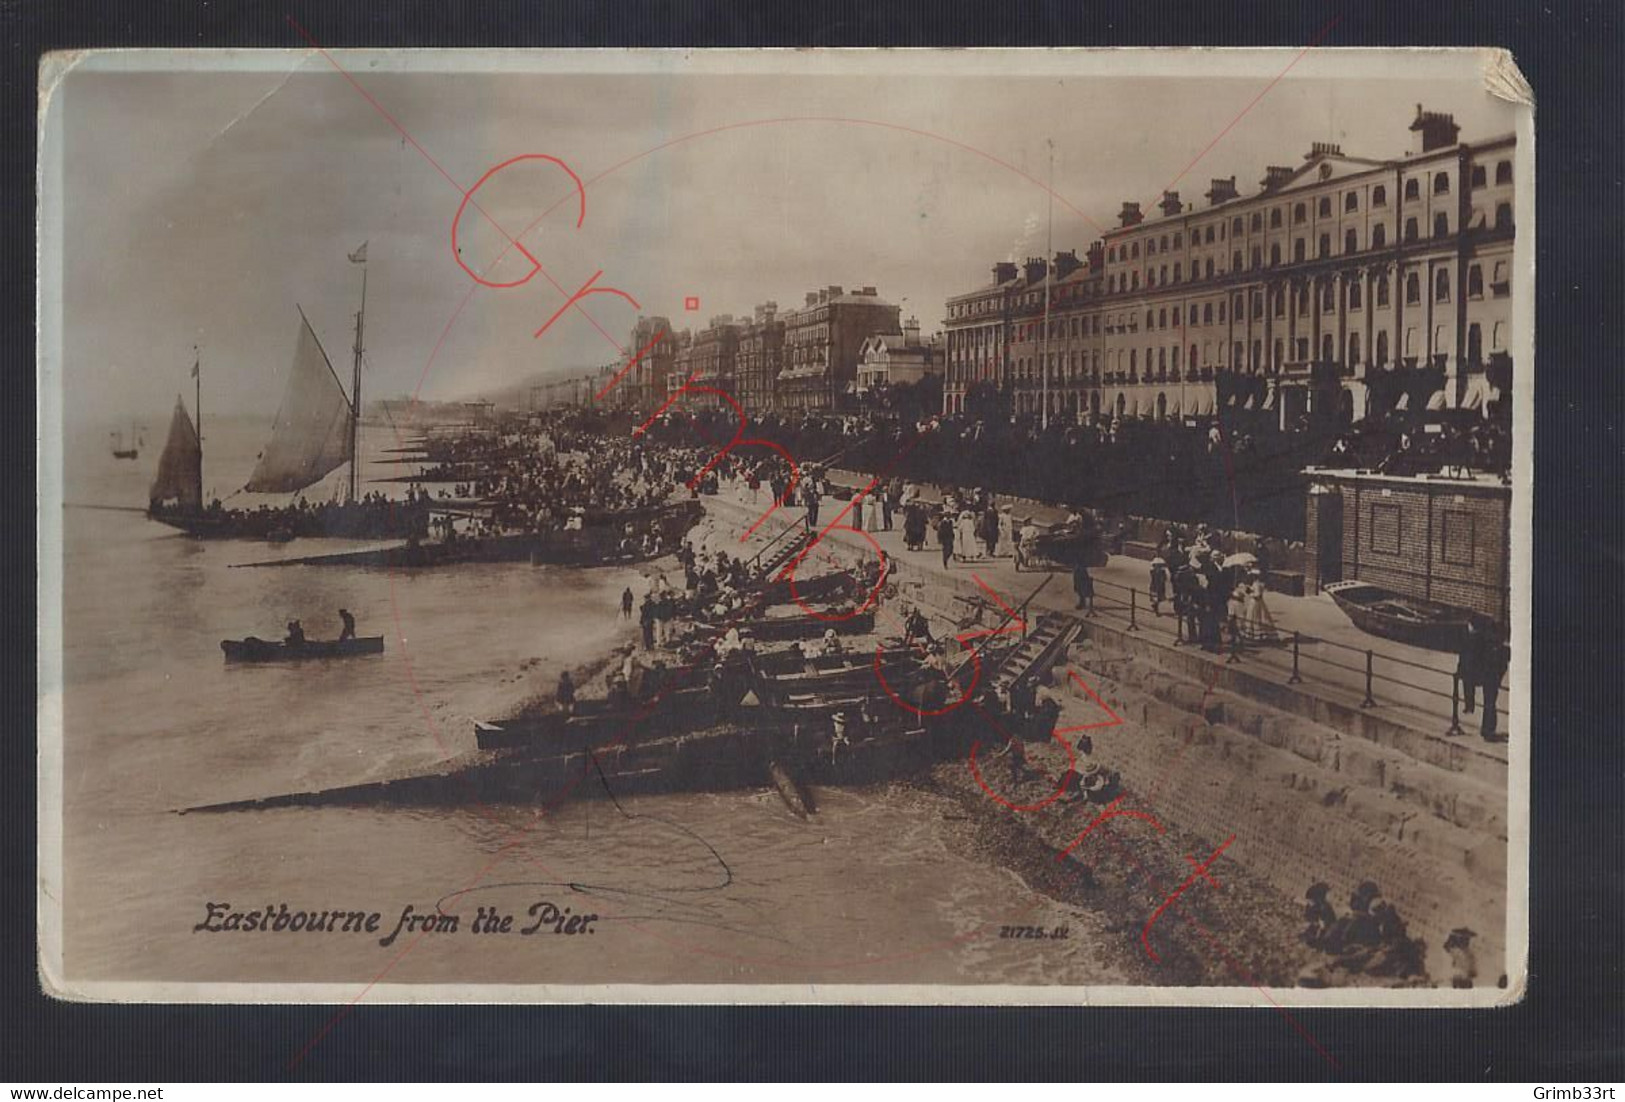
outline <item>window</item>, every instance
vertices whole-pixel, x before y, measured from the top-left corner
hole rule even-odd
[[[1158,310],[1158,328],[1166,328],[1168,323],[1168,316],[1166,308]]]
[[[1444,564],[1470,567],[1474,565],[1473,551],[1474,543],[1474,515],[1464,510],[1445,509],[1441,517],[1441,533],[1440,548],[1441,560]]]
[[[1321,258],[1327,258],[1330,254],[1330,235],[1325,233],[1319,234],[1317,256]]]
[[[1136,241],[1131,244],[1131,257],[1138,258],[1139,254],[1139,243]]]
[[[1280,244],[1271,244],[1270,263],[1271,267],[1278,266],[1281,262],[1281,255]]]
[[[1282,216],[1280,208],[1273,208],[1270,213],[1270,227],[1273,229],[1282,227]]]
[[[1436,272],[1434,293],[1436,302],[1448,302],[1450,298],[1450,284],[1448,271],[1442,269]]]
[[[1147,239],[1146,244],[1146,254],[1148,257],[1155,254],[1157,250],[1157,243],[1155,239]]]
[[[1380,184],[1373,186],[1371,204],[1374,207],[1382,207],[1386,206],[1386,191],[1385,186]]]
[[[1244,352],[1242,343],[1238,341],[1233,343],[1231,357],[1231,367],[1239,369],[1242,363]]]
[[[1285,316],[1286,296],[1285,291],[1277,290],[1273,298],[1273,312],[1275,317],[1280,318]]]
[[[1262,266],[1262,251],[1261,247],[1255,245],[1251,251],[1251,268],[1256,269]]]
[[[1417,240],[1418,236],[1418,226],[1417,219],[1413,217],[1406,219],[1404,233],[1404,240],[1408,242],[1413,242]]]
[[[1283,342],[1282,338],[1276,338],[1273,344],[1271,365],[1274,370],[1278,371],[1284,359]]]
[[[1257,232],[1262,230],[1263,226],[1263,220],[1261,212],[1254,212],[1251,217],[1250,227],[1252,231]]]
[[[1169,240],[1166,234],[1159,239],[1159,251],[1166,253],[1169,249]]]
[[[1388,335],[1386,331],[1378,331],[1376,342],[1376,354],[1375,363],[1379,366],[1385,366],[1388,358]]]
[[[1176,261],[1173,266],[1173,282],[1176,284],[1180,283],[1182,278],[1182,262]]]
[[[1413,357],[1417,355],[1417,328],[1413,326],[1406,329],[1404,339],[1404,355],[1408,357]]]
[[[1481,326],[1477,323],[1471,323],[1468,328],[1467,349],[1467,357],[1469,364],[1476,366],[1481,365],[1483,360],[1482,335]]]
[[[1363,295],[1361,283],[1356,278],[1348,283],[1347,303],[1350,310],[1361,309]]]
[[[1357,230],[1350,229],[1345,232],[1344,249],[1345,253],[1354,253],[1358,251],[1358,237]]]
[[[1309,342],[1307,337],[1301,337],[1296,340],[1295,355],[1296,361],[1303,362],[1309,360]]]
[[[1401,505],[1373,502],[1371,506],[1371,521],[1368,528],[1369,536],[1369,550],[1380,553],[1398,556],[1401,552]]]
[[[1512,183],[1512,165],[1510,161],[1499,161],[1496,167],[1495,183],[1498,185],[1508,184]]]
[[[1512,209],[1510,203],[1498,203],[1495,209],[1494,229],[1499,230],[1511,230],[1513,225]]]
[[[1113,246],[1108,249],[1108,261],[1115,262],[1117,258],[1117,250],[1116,246]]]
[[[1386,237],[1385,226],[1379,223],[1372,229],[1371,248],[1376,249],[1385,246],[1386,242]]]
[[[1157,269],[1148,267],[1146,272],[1147,286],[1152,287],[1156,285]]]
[[[1334,284],[1329,280],[1321,282],[1321,308],[1323,312],[1332,312],[1335,308],[1335,297]]]
[[[1487,183],[1487,175],[1486,166],[1482,165],[1476,165],[1472,167],[1470,182],[1470,187],[1474,189],[1485,187]]]
[[[1320,354],[1320,359],[1322,362],[1329,363],[1333,362],[1335,358],[1335,346],[1333,336],[1329,333],[1322,335]]]
[[[1304,287],[1299,290],[1297,298],[1298,314],[1301,317],[1307,317],[1309,312],[1309,305],[1310,293],[1308,287]]]
[[[1360,362],[1360,355],[1361,347],[1359,335],[1357,333],[1349,335],[1348,342],[1348,352],[1346,362],[1352,367],[1356,365]]]
[[[1215,262],[1211,257],[1205,260],[1204,274],[1206,279],[1212,279],[1215,274]]]
[[[1492,331],[1492,350],[1500,351],[1505,348],[1505,322],[1495,322]]]
[[[1206,303],[1203,308],[1203,324],[1212,324],[1214,319],[1213,316],[1213,303]]]
[[[1172,323],[1174,327],[1179,327],[1181,323],[1181,312],[1180,307],[1175,306],[1172,311]]]
[[[1405,300],[1407,305],[1416,305],[1420,303],[1420,282],[1418,273],[1412,272],[1406,276],[1406,285]]]
[[[1419,181],[1415,178],[1410,178],[1405,183],[1404,197],[1407,201],[1419,199]]]
[[[1358,193],[1352,191],[1346,194],[1344,204],[1344,209],[1346,213],[1358,211]]]
[[[1242,269],[1243,255],[1239,249],[1232,252],[1231,265],[1232,272],[1238,272]]]
[[[1261,293],[1255,292],[1252,297],[1252,316],[1254,320],[1262,318],[1263,314],[1263,298]]]
[[[1433,181],[1433,194],[1448,194],[1450,190],[1450,178],[1448,173],[1442,171],[1435,174]]]
[[[1148,309],[1145,315],[1145,327],[1149,332],[1154,326],[1154,316],[1152,311]]]
[[[1215,231],[1213,223],[1205,227],[1205,243],[1210,244],[1214,242],[1214,235]]]
[[[1492,276],[1491,289],[1494,297],[1504,297],[1509,293],[1508,266],[1506,261],[1497,261],[1494,266]]]
[[[1320,198],[1318,206],[1318,216],[1323,218],[1331,216],[1332,210],[1332,205],[1330,196]]]
[[[1305,260],[1305,239],[1299,238],[1294,241],[1293,254],[1293,260],[1300,263]]]
[[[1469,267],[1468,274],[1468,297],[1472,299],[1481,299],[1484,293],[1483,284],[1483,274],[1481,265],[1474,264]]]
[[[1307,207],[1304,203],[1299,203],[1294,206],[1293,215],[1293,220],[1294,224],[1303,224],[1307,219]]]
[[[1130,283],[1131,289],[1137,289],[1139,286],[1139,275],[1138,271],[1133,271],[1131,275]]]
[[[1441,212],[1435,214],[1433,224],[1433,235],[1435,238],[1449,235],[1449,222],[1447,214]]]
[[[1244,223],[1242,217],[1238,216],[1232,219],[1231,228],[1232,235],[1238,235],[1244,233]]]
[[[1218,304],[1218,312],[1217,319],[1219,323],[1223,323],[1225,320],[1225,303],[1221,301]]]
[[[1177,250],[1182,248],[1182,232],[1176,232],[1173,236],[1173,248]]]
[[[1167,265],[1162,265],[1159,270],[1159,279],[1162,285],[1166,285],[1168,282],[1168,269]]]

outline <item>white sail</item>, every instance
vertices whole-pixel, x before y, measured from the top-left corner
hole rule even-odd
[[[157,474],[149,492],[150,501],[155,505],[173,501],[184,507],[201,508],[201,446],[196,429],[181,400],[177,397],[167,441],[159,461]]]
[[[269,441],[244,489],[251,492],[292,493],[310,486],[352,458],[352,406],[311,326],[301,311],[301,323],[289,384]]]

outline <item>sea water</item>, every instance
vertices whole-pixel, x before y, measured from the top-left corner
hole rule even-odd
[[[550,693],[559,673],[635,637],[635,623],[619,618],[620,591],[646,585],[639,569],[481,565],[417,571],[242,564],[356,546],[312,539],[276,546],[243,541],[197,541],[117,507],[141,507],[157,458],[156,434],[137,462],[113,459],[104,428],[67,440],[64,527],[64,968],[72,980],[323,982],[365,987],[368,983],[1113,983],[1123,950],[1107,948],[1100,919],[1034,892],[1016,875],[977,853],[977,817],[950,799],[904,785],[818,792],[816,815],[798,820],[772,790],[588,800],[547,792],[525,806],[299,808],[218,814],[178,814],[187,807],[365,782],[430,768],[474,750],[474,720],[499,718],[524,700]],[[360,633],[386,635],[386,655],[338,662],[227,667],[218,643],[251,634],[277,639],[295,617],[313,639],[337,635],[339,606],[355,612]],[[377,932],[201,931],[211,903],[236,911],[360,912],[379,915]],[[206,423],[206,486],[225,496],[245,479],[269,425],[219,419]],[[365,479],[391,477],[413,468],[384,464],[392,434],[375,431],[366,442]],[[410,913],[457,915],[459,928],[412,932],[379,944]],[[999,938],[1000,925],[1068,926],[1070,938],[1047,943]],[[518,932],[554,916],[599,917],[573,934],[550,921],[532,935]],[[473,933],[481,911],[513,920],[508,932]],[[341,471],[312,494],[335,492]]]

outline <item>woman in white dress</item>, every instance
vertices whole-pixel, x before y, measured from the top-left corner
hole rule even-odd
[[[964,509],[959,513],[957,521],[956,548],[961,559],[980,558],[978,541],[976,536],[975,513],[969,509]]]
[[[1248,573],[1245,585],[1244,618],[1243,630],[1249,641],[1273,641],[1276,637],[1276,627],[1264,601],[1266,589],[1261,573],[1257,569]]]

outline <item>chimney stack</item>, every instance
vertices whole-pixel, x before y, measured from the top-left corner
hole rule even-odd
[[[1427,111],[1418,103],[1416,116],[1409,129],[1421,132],[1423,143],[1422,152],[1426,153],[1436,149],[1451,146],[1458,142],[1459,126],[1455,123],[1452,115]]]
[[[1180,214],[1183,210],[1178,191],[1164,191],[1158,206],[1165,216],[1172,216]]]
[[[1014,262],[998,262],[993,267],[994,280],[996,284],[1002,284],[1017,278],[1019,268]]]
[[[1044,259],[1030,256],[1026,261],[1024,267],[1026,281],[1030,284],[1035,283],[1044,278],[1047,271],[1048,265]]]
[[[858,294],[871,297],[878,297],[877,289],[873,286],[865,285]]]
[[[1303,156],[1306,161],[1324,155],[1339,156],[1343,155],[1340,144],[1327,142],[1313,142],[1309,151]]]
[[[1266,175],[1261,181],[1261,185],[1265,191],[1271,191],[1277,188],[1287,181],[1293,174],[1295,170],[1289,166],[1269,165],[1266,169]]]
[[[910,317],[904,322],[903,331],[906,346],[915,346],[919,344],[920,327],[917,317]]]
[[[1053,267],[1057,280],[1064,279],[1082,266],[1075,250],[1056,252],[1053,262]]]
[[[1102,270],[1104,263],[1105,247],[1103,242],[1096,240],[1089,245],[1086,255],[1090,271],[1095,272]]]
[[[1118,217],[1121,227],[1125,228],[1139,224],[1143,219],[1140,202],[1124,201]]]
[[[1238,198],[1239,194],[1236,187],[1236,179],[1234,175],[1228,178],[1212,178],[1210,188],[1205,196],[1209,200],[1210,206],[1218,206],[1225,202]]]

